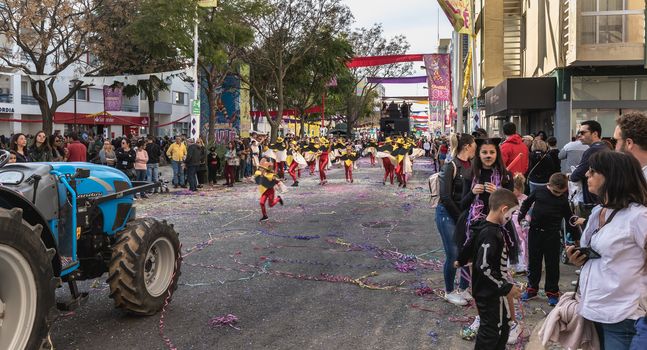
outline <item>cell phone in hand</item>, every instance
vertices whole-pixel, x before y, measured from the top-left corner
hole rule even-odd
[[[589,259],[597,259],[601,258],[601,255],[590,247],[579,247],[575,249],[582,255],[586,255]]]

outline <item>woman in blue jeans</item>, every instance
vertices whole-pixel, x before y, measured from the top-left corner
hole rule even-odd
[[[443,270],[445,285],[445,299],[450,303],[461,306],[466,305],[471,297],[466,290],[469,286],[469,280],[461,275],[459,289],[454,291],[454,283],[456,275],[456,269],[453,265],[457,258],[458,248],[453,237],[457,220],[461,213],[460,204],[462,197],[464,179],[470,176],[471,159],[475,156],[476,146],[474,137],[468,134],[452,134],[453,143],[457,145],[451,161],[444,164],[439,178],[440,188],[440,198],[435,217],[437,228],[441,237],[445,254],[445,261]]]
[[[579,246],[589,248],[591,254],[584,254],[574,246],[567,247],[567,255],[572,263],[581,268],[579,284],[581,295],[578,312],[584,318],[594,323],[599,336],[602,350],[629,350],[638,331],[642,332],[641,323],[636,321],[645,316],[647,295],[647,230],[647,185],[638,160],[629,154],[609,151],[601,151],[592,155],[589,161],[589,169],[586,174],[588,190],[599,197],[601,204],[593,209],[581,238]],[[634,343],[634,348],[638,348],[641,340],[637,336]]]

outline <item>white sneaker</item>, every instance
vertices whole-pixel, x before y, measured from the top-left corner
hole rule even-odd
[[[467,301],[468,302],[472,301],[473,299],[472,295],[471,295],[467,289],[466,289],[459,293],[461,297]]]
[[[480,326],[480,317],[481,316],[477,315],[474,320],[472,324],[468,327],[475,333],[477,333]]]
[[[577,269],[576,271],[575,269],[575,274],[578,275],[580,275],[581,269]]]
[[[450,293],[445,293],[445,300],[446,300],[452,304],[459,306],[464,306],[468,304],[468,303],[461,295],[456,289],[455,291],[454,291]]]
[[[516,322],[512,322],[510,329],[509,336],[507,342],[508,345],[512,345],[516,343],[518,339],[522,332],[522,327]]]

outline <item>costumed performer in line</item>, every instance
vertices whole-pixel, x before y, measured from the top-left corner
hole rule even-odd
[[[273,150],[276,156],[275,161],[275,172],[279,178],[284,179],[285,172],[285,167],[287,156],[287,148],[283,138],[279,136],[276,140],[277,141],[268,147]]]
[[[366,146],[364,153],[369,155],[370,159],[370,163],[372,167],[376,165],[376,156],[378,145],[375,139],[376,138],[371,138],[367,145]]]
[[[328,141],[325,137],[320,137],[320,144],[318,149],[319,157],[319,165],[320,185],[324,185],[327,183],[326,172],[326,168],[328,165],[329,159],[330,145]]]
[[[384,144],[378,147],[376,155],[379,158],[381,158],[385,173],[384,172],[383,185],[387,184],[386,183],[387,177],[389,177],[391,185],[395,184],[394,183],[394,167],[391,161],[392,155],[391,155],[394,150],[394,142],[390,137],[386,137]]]
[[[345,170],[345,176],[347,182],[353,183],[353,173],[352,175],[354,163],[359,157],[359,154],[353,150],[353,146],[350,142],[346,147],[345,151],[343,151],[339,159],[341,160],[344,166]]]
[[[412,153],[411,145],[405,142],[403,138],[398,138],[396,144],[397,142],[397,148],[394,150],[393,155],[396,158],[397,164],[395,171],[399,184],[398,186],[401,187],[406,188],[405,158]]]
[[[319,146],[318,141],[318,137],[314,137],[308,142],[307,146],[303,148],[303,155],[307,163],[309,170],[311,176],[314,175],[316,162],[317,160],[317,155]]]
[[[275,192],[274,187],[280,183],[273,172],[274,167],[271,161],[267,158],[264,157],[260,160],[258,169],[255,174],[255,181],[258,186],[259,191],[261,195],[260,200],[260,204],[262,215],[261,222],[268,220],[268,218],[265,203],[268,202],[270,207],[274,207],[278,203],[282,205],[284,204],[281,196],[275,196]]]
[[[291,141],[289,147],[287,151],[287,157],[286,162],[288,166],[288,174],[293,178],[293,184],[290,186],[296,187],[299,185],[299,181],[297,179],[297,171],[300,165],[297,161],[299,158],[303,158],[299,152],[299,147],[296,141]]]

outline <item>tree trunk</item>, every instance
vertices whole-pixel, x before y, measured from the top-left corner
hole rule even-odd
[[[303,115],[300,118],[300,132],[299,137],[303,137],[305,132],[305,118],[307,118],[307,116]]]
[[[45,82],[41,81],[32,81],[30,84],[32,95],[38,102],[42,117],[42,129],[47,135],[51,135],[53,132],[53,116],[55,111],[51,110],[49,101],[47,97],[47,92]]]
[[[157,125],[158,124],[155,117],[155,98],[153,92],[153,83],[149,79],[149,88],[145,90],[147,97],[148,101],[149,115],[149,125],[151,126],[150,131],[153,136],[158,136],[159,132]]]
[[[350,139],[352,139],[353,135],[352,133],[354,124],[354,122],[351,122],[349,119],[346,124],[346,129],[347,137]]]
[[[258,131],[258,125],[260,117],[252,116],[252,123],[253,129],[254,131]]]
[[[217,107],[216,102],[216,87],[210,84],[207,92],[208,96],[208,100],[210,111],[209,119],[208,138],[208,144],[215,142],[215,124],[217,119],[216,116]]]

